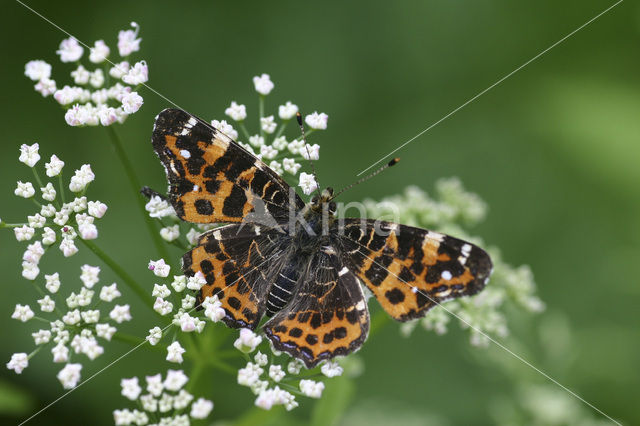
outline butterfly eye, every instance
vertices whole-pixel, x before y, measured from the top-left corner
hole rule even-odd
[[[330,195],[333,195],[334,191],[332,187],[327,187],[326,190]]]
[[[311,200],[312,205],[313,204],[317,204],[319,199],[318,198],[317,194],[316,196],[313,196]]]

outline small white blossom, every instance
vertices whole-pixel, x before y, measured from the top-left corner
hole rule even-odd
[[[99,337],[103,338],[108,341],[110,341],[113,335],[117,331],[116,327],[113,326],[107,323],[99,323],[101,324],[96,324],[96,335]]]
[[[259,94],[263,95],[267,95],[273,90],[274,86],[273,82],[270,80],[270,76],[267,74],[262,74],[261,76],[257,76],[253,77],[253,81],[255,89]]]
[[[283,150],[288,147],[288,143],[285,137],[284,136],[280,136],[276,138],[275,138],[272,144],[272,146],[276,149],[280,151]]]
[[[117,122],[118,122],[119,118],[118,110],[112,107],[108,107],[104,105],[100,105],[98,112],[99,119],[102,126],[108,126]]]
[[[81,321],[81,317],[80,312],[77,308],[73,310],[69,311],[62,317],[62,321],[66,324],[70,325],[74,325],[80,322]]]
[[[122,378],[120,383],[122,389],[121,394],[127,398],[133,401],[137,399],[142,391],[137,376],[129,379]]]
[[[23,255],[23,261],[31,262],[37,264],[40,260],[44,253],[44,249],[40,241],[36,241],[35,243],[28,245],[27,249]]]
[[[60,249],[65,257],[69,257],[77,253],[78,249],[73,240],[74,239],[68,238],[63,238],[61,243],[60,244]]]
[[[274,120],[274,116],[272,115],[267,117],[262,117],[260,120],[261,129],[266,132],[266,133],[271,134],[276,130],[277,125]]]
[[[111,319],[118,323],[121,323],[125,321],[130,321],[132,318],[130,312],[130,307],[127,303],[126,305],[116,305],[112,310],[109,315]]]
[[[42,228],[46,222],[46,218],[37,212],[36,214],[32,216],[28,216],[28,222],[30,227],[37,228]]]
[[[284,378],[286,374],[285,373],[280,365],[271,365],[269,368],[269,375],[274,382],[279,382]]]
[[[99,201],[89,201],[88,204],[88,213],[92,216],[96,218],[102,218],[106,212],[108,208],[107,205]]]
[[[320,398],[324,389],[324,382],[317,382],[310,380],[303,379],[300,382],[299,386],[302,393],[307,396],[313,398]]]
[[[125,61],[116,64],[111,68],[109,72],[110,76],[111,76],[118,79],[122,78],[122,76],[128,73],[130,66],[129,62]]]
[[[133,423],[135,418],[133,412],[127,409],[119,410],[113,410],[114,422],[115,426],[127,426]]]
[[[214,406],[213,402],[209,400],[202,398],[198,398],[191,406],[190,416],[195,419],[205,419],[209,415],[212,410]]]
[[[101,63],[109,56],[110,50],[103,40],[98,40],[94,43],[94,47],[90,49],[90,53],[89,60],[94,63]]]
[[[243,121],[246,117],[247,114],[245,105],[239,104],[232,100],[230,107],[225,110],[225,114],[231,118],[236,121]]]
[[[76,170],[74,176],[71,178],[69,188],[73,192],[79,192],[84,190],[89,183],[95,179],[95,174],[93,173],[89,164],[83,164],[79,170]]]
[[[145,61],[141,61],[136,63],[133,67],[131,67],[127,73],[121,77],[122,81],[126,83],[134,86],[148,82],[148,67]]]
[[[146,376],[145,379],[147,384],[146,389],[150,394],[156,397],[160,396],[164,389],[164,384],[162,378],[160,374],[157,374],[153,376]],[[173,371],[172,369],[168,371]]]
[[[176,240],[180,235],[180,231],[179,226],[177,223],[176,225],[165,227],[160,230],[160,234],[163,239],[169,242]]]
[[[42,234],[42,243],[45,245],[50,245],[56,242],[56,235],[54,231],[50,228],[49,227],[45,227]]]
[[[23,305],[17,304],[11,318],[16,319],[22,322],[25,322],[33,318],[34,314],[29,305]]]
[[[164,284],[160,285],[158,284],[154,284],[154,287],[152,291],[152,296],[155,297],[165,298],[169,296],[171,292],[168,287]]]
[[[152,413],[157,411],[158,409],[158,403],[156,399],[151,394],[148,394],[140,396],[140,402],[144,410]]]
[[[193,399],[193,395],[183,389],[181,389],[178,394],[174,396],[173,403],[173,408],[176,410],[181,410],[185,408],[190,404]]]
[[[294,396],[290,393],[281,389],[277,386],[272,389],[263,389],[259,394],[254,403],[259,407],[266,410],[270,410],[275,405],[284,405],[286,410],[289,411],[298,406]]]
[[[260,148],[260,153],[263,159],[267,159],[268,160],[272,159],[276,157],[278,153],[278,151],[270,145],[262,145]]]
[[[67,210],[63,210],[56,212],[54,218],[54,223],[60,226],[62,226],[66,224],[69,219],[69,215]]]
[[[167,372],[166,377],[163,383],[164,388],[170,391],[178,392],[187,382],[188,378],[182,370],[175,370],[169,369]]]
[[[135,30],[125,30],[119,31],[118,37],[118,41],[117,46],[121,57],[125,57],[134,52],[138,51],[140,47],[141,38],[137,38],[138,33],[139,29],[139,25],[135,22],[131,22],[131,26]]]
[[[37,332],[31,334],[33,338],[36,345],[39,345],[48,343],[51,339],[51,332],[48,330],[42,330],[42,329]]]
[[[183,275],[178,275],[180,276],[174,276],[174,279],[171,285],[175,292],[181,292],[186,288],[187,278],[187,277]]]
[[[54,217],[56,212],[55,206],[54,206],[50,203],[41,207],[40,214],[45,217],[48,218]]]
[[[17,241],[26,241],[30,240],[33,236],[35,232],[35,229],[27,225],[22,225],[24,226],[14,228],[14,233]]]
[[[293,104],[289,101],[287,101],[285,105],[280,105],[278,110],[279,116],[282,120],[289,120],[295,116],[299,110],[297,105]]]
[[[55,301],[48,295],[47,294],[44,298],[37,300],[38,304],[40,305],[40,309],[44,312],[53,312],[55,308]]]
[[[161,340],[162,336],[162,330],[157,326],[149,330],[149,334],[146,338],[152,346],[154,346]]]
[[[58,380],[60,381],[64,389],[71,389],[76,387],[81,378],[82,364],[67,364],[57,375]]]
[[[117,288],[117,287],[116,283],[112,283],[111,285],[102,287],[99,296],[100,300],[102,300],[106,302],[110,302],[114,300],[116,298],[121,296],[121,294]]]
[[[206,280],[203,273],[199,270],[194,276],[190,277],[188,277],[186,286],[188,289],[196,291],[200,290],[202,286],[206,284]]]
[[[136,92],[131,92],[122,96],[121,101],[124,112],[128,114],[133,114],[139,110],[143,103],[143,98]]]
[[[17,183],[17,187],[14,191],[15,195],[25,198],[29,198],[33,196],[35,194],[35,190],[31,182],[29,182],[23,183],[22,181],[18,181]]]
[[[293,154],[297,154],[301,155],[301,152],[305,145],[303,140],[298,140],[296,139],[288,143],[287,147],[289,151]]]
[[[293,359],[293,360],[289,362],[287,366],[287,370],[289,374],[295,375],[299,374],[301,370],[304,365],[303,362],[297,359]]]
[[[88,83],[90,78],[91,74],[84,66],[80,65],[75,70],[71,72],[71,75],[74,80],[74,83],[80,85],[84,85]],[[63,104],[66,104],[70,102],[60,102],[60,100],[56,98],[57,101]],[[65,89],[69,88],[69,86],[65,86]]]
[[[56,293],[57,292],[59,288],[61,283],[59,277],[59,273],[55,272],[57,273],[55,273],[51,275],[45,275],[45,279],[46,283],[45,286],[48,291],[52,293]]]
[[[39,81],[45,79],[50,79],[52,66],[46,62],[42,60],[33,60],[28,62],[25,66],[25,75],[29,78],[34,81]]]
[[[189,310],[195,306],[195,302],[196,300],[194,296],[188,294],[183,297],[181,304],[183,310]]]
[[[102,69],[96,69],[91,75],[89,81],[90,85],[94,87],[95,88],[100,88],[104,84],[105,78]]]
[[[306,116],[305,119],[306,124],[310,126],[313,129],[324,130],[327,128],[328,114],[315,112]]]
[[[191,317],[188,313],[184,312],[185,313],[179,314],[178,325],[180,325],[182,331],[185,332],[191,332],[196,330],[196,325],[195,318]]]
[[[55,199],[56,195],[56,191],[51,182],[48,182],[46,186],[44,188],[40,188],[42,195],[43,200],[52,201]]]
[[[216,120],[212,120],[211,123],[212,126],[228,136],[233,139],[236,140],[238,139],[238,132],[234,129],[232,125],[228,123],[224,120],[220,121]]]
[[[58,344],[51,349],[51,351],[53,355],[53,362],[56,363],[67,362],[68,360],[69,353],[69,349],[65,346],[63,342],[59,342]]]
[[[62,170],[65,163],[61,160],[54,154],[51,157],[49,162],[45,164],[46,172],[46,176],[51,177],[58,176]]]
[[[160,259],[156,261],[150,261],[148,265],[149,270],[153,271],[154,275],[158,276],[163,278],[168,276],[170,271],[170,266],[165,263],[164,259]]]
[[[279,162],[274,160],[269,163],[269,168],[270,168],[277,173],[277,174],[282,175],[283,171],[284,171],[282,166]]]
[[[8,369],[13,370],[19,375],[24,369],[28,367],[28,355],[25,353],[13,353],[10,360],[6,365]]]
[[[99,321],[100,317],[100,311],[98,310],[89,310],[81,312],[81,316],[84,322],[88,324],[96,323]]]
[[[263,367],[267,365],[268,363],[268,359],[267,355],[262,353],[263,352],[258,351],[254,357],[255,362],[258,366]]]
[[[226,314],[223,308],[221,303],[218,299],[218,295],[214,295],[206,298],[202,304],[205,310],[204,315],[212,321],[217,322],[224,318]]]
[[[185,350],[178,341],[174,341],[172,344],[167,347],[167,351],[168,351],[166,359],[167,361],[177,363],[183,363],[183,358],[182,354],[186,351]]]
[[[78,42],[75,38],[71,37],[64,40],[60,43],[59,50],[55,52],[60,56],[61,62],[74,62],[80,59],[83,53],[83,48]]]
[[[42,78],[38,83],[34,85],[34,89],[38,92],[44,97],[51,95],[56,92],[57,88],[54,80],[47,78]]]
[[[255,147],[259,147],[265,144],[265,142],[264,138],[258,135],[254,135],[249,138],[249,143]]]
[[[96,266],[91,266],[86,264],[81,267],[81,274],[80,278],[86,288],[92,288],[99,280],[100,267]]]
[[[337,362],[333,361],[326,361],[321,367],[321,373],[330,378],[342,375],[343,371],[343,369]]]
[[[260,376],[264,371],[259,365],[249,362],[248,362],[246,366],[238,370],[237,380],[238,384],[245,386],[251,387],[255,385],[259,380]]]
[[[175,212],[172,206],[165,200],[159,197],[154,195],[150,199],[145,206],[146,211],[149,212],[149,216],[153,218],[160,218],[168,216],[175,215]]]
[[[53,96],[58,103],[62,105],[67,105],[72,103],[77,100],[81,93],[82,89],[75,87],[71,87],[66,84],[63,88],[56,91]]]
[[[245,353],[249,353],[256,349],[256,347],[262,342],[262,337],[257,335],[251,330],[243,327],[240,331],[240,335],[234,343],[234,347],[241,351]]]
[[[299,186],[303,189],[304,194],[308,195],[317,189],[317,183],[313,175],[308,173],[302,172],[299,178]]]
[[[306,147],[300,150],[300,154],[306,159],[317,160],[319,159],[319,150],[320,146],[317,144],[311,145],[307,144]]]
[[[192,228],[187,232],[186,236],[187,240],[192,246],[197,244],[199,237],[202,233],[198,231],[197,230]]]
[[[37,143],[31,144],[33,145],[22,144],[20,148],[20,152],[19,161],[25,164],[30,167],[34,167],[35,164],[40,160],[39,149],[39,144]]]
[[[165,315],[169,314],[173,309],[173,304],[170,302],[158,297],[155,301],[154,304],[153,309],[160,314],[164,316]]]
[[[22,264],[22,276],[27,279],[30,280],[35,280],[35,279],[38,275],[40,271],[38,265],[35,263],[27,261],[23,261]]]

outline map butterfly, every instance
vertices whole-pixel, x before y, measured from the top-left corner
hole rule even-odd
[[[229,223],[201,234],[195,247],[183,256],[183,271],[188,277],[202,272],[207,282],[196,295],[198,307],[206,297],[217,295],[225,312],[224,322],[230,327],[255,330],[266,315],[263,331],[276,348],[302,360],[309,369],[322,361],[358,350],[366,339],[369,329],[369,313],[361,282],[372,293],[386,312],[399,322],[423,317],[429,309],[446,300],[476,293],[483,289],[491,273],[492,263],[487,253],[471,243],[435,232],[399,224],[356,218],[336,219],[332,190],[328,187],[306,205],[285,180],[263,162],[223,133],[188,113],[178,109],[165,109],[156,118],[152,139],[154,149],[165,168],[169,184],[168,197],[178,217],[186,221],[202,224]]]

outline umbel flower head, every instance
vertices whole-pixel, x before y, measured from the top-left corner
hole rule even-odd
[[[144,59],[134,63],[130,55],[140,50],[139,25],[132,21],[131,29],[119,31],[117,44],[119,58],[115,58],[107,44],[102,40],[96,40],[93,47],[84,46],[73,37],[63,40],[56,51],[62,63],[74,63],[77,67],[70,72],[72,83],[61,87],[51,78],[52,66],[41,60],[31,60],[25,66],[25,76],[36,82],[34,89],[44,97],[53,96],[54,100],[65,108],[65,121],[71,126],[98,125],[107,126],[125,121],[128,116],[138,111],[144,102],[136,89],[148,81],[148,67]],[[82,63],[83,57],[89,61]],[[85,56],[85,47],[89,49]]]

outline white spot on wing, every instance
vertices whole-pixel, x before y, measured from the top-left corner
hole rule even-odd
[[[221,237],[221,232],[218,230],[217,230],[213,232],[213,235],[216,240],[221,240],[222,236]]]
[[[254,227],[254,231],[256,235],[260,235],[261,231],[261,230],[260,226],[255,225]]]
[[[198,185],[194,185],[192,190],[193,192],[197,192],[199,190],[199,186]]]
[[[188,159],[191,157],[191,153],[189,151],[185,150],[180,150],[180,155],[185,158]]]
[[[450,271],[446,270],[443,270],[441,274],[442,279],[446,280],[450,280],[452,279],[452,275]]]
[[[426,238],[440,242],[442,242],[444,238],[444,235],[436,232],[430,231],[428,231],[426,235]]]
[[[191,128],[195,125],[197,124],[197,120],[193,117],[190,117],[188,121],[185,125],[185,127]]]
[[[339,272],[338,274],[339,276],[343,276],[345,274],[349,271],[347,267],[343,267]]]

